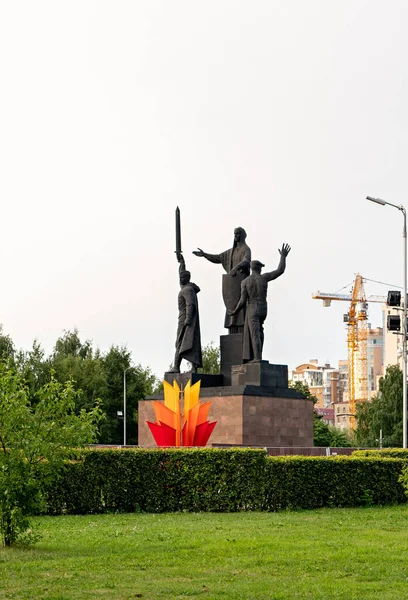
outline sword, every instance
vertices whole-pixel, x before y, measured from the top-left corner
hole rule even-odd
[[[182,253],[181,242],[181,230],[180,215],[180,211],[179,207],[177,207],[175,213],[175,221],[176,243],[176,248],[175,252],[178,258]]]

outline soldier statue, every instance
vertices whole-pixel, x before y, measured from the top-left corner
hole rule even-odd
[[[276,270],[268,273],[261,274],[262,269],[265,265],[257,260],[251,261],[250,266],[252,273],[241,283],[241,296],[236,308],[228,313],[232,316],[236,314],[246,306],[246,310],[243,345],[243,362],[260,362],[262,359],[262,353],[264,341],[264,330],[263,325],[267,315],[267,299],[268,283],[282,275],[286,267],[286,258],[289,253],[291,248],[288,244],[283,244],[279,251],[280,255],[280,261]]]
[[[191,282],[191,276],[190,272],[186,270],[184,258],[181,252],[177,252],[177,259],[179,263],[179,277],[181,289],[178,295],[178,306],[179,312],[177,334],[175,347],[176,347],[174,362],[174,367],[168,372],[175,373],[179,373],[182,358],[191,363],[193,372],[196,372],[198,368],[202,367],[202,357],[200,327],[197,295],[201,290],[195,283]]]

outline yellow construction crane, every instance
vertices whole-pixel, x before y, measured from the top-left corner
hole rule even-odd
[[[368,400],[367,351],[368,323],[368,317],[367,312],[368,306],[368,302],[374,302],[385,303],[387,299],[383,296],[372,296],[366,297],[363,282],[363,277],[357,273],[351,294],[327,293],[317,292],[312,295],[312,299],[322,299],[324,306],[330,306],[332,300],[349,301],[350,305],[349,311],[344,317],[345,322],[347,322],[348,364],[348,388],[349,396],[348,423],[352,428],[354,425],[354,418],[357,402],[363,402]]]

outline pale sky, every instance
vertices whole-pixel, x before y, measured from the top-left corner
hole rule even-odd
[[[284,276],[269,285],[269,314],[265,326],[264,359],[292,367],[313,357],[334,364],[347,356],[346,335],[342,318],[349,305],[337,302],[329,309],[310,297],[315,290],[336,291],[351,282],[358,271],[368,278],[402,285],[402,216],[397,210],[368,203],[365,195],[379,196],[394,204],[408,204],[408,3],[403,0],[238,0],[26,1],[0,1],[0,170],[2,283],[0,321],[19,347],[29,349],[36,337],[48,353],[64,329],[78,328],[81,336],[106,351],[111,344],[128,345],[135,362],[150,367],[160,378],[173,359],[177,319],[178,267],[174,253],[174,209],[181,207],[183,251],[193,279],[202,289],[199,295],[202,342],[218,341],[223,330],[224,308],[221,293],[222,268],[190,254],[197,246],[216,254],[232,246],[234,227],[245,227],[253,256],[274,270],[279,262],[278,246],[287,241],[292,247]],[[371,305],[369,319],[373,326],[381,325],[380,307]],[[388,288],[367,282],[367,294],[386,294]]]

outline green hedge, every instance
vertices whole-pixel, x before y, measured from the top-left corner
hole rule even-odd
[[[408,460],[408,449],[396,448],[387,448],[383,449],[375,449],[355,450],[352,454],[353,457],[367,457],[390,458],[399,458],[403,459]]]
[[[267,459],[265,501],[266,510],[275,510],[291,508],[311,509],[325,507],[348,507],[402,503],[406,501],[403,487],[399,479],[405,462],[397,459],[357,458],[339,456],[330,458],[322,457],[283,457]]]
[[[132,512],[136,511],[157,512],[180,511],[230,511],[257,509],[261,508],[266,455],[264,450],[245,449],[241,450],[186,449],[118,450],[103,449],[85,451],[82,460],[67,463],[55,482],[49,485],[46,491],[48,510],[50,514],[69,513],[89,513],[109,511]]]
[[[379,505],[405,502],[404,488],[399,480],[405,460],[391,458],[317,457],[267,457],[264,450],[248,449],[146,449],[124,450],[99,449],[85,451],[75,460],[67,462],[61,472],[48,483],[45,492],[48,514],[76,513],[123,512],[219,511],[262,510],[273,511],[290,508],[310,509],[324,507]]]

